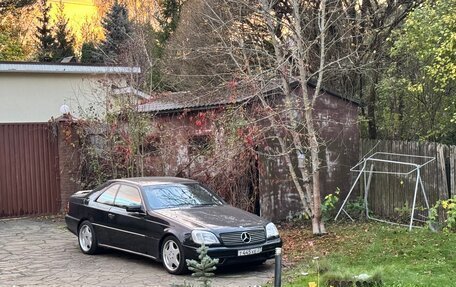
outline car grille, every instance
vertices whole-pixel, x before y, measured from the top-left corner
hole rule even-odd
[[[224,245],[227,246],[245,245],[262,243],[266,240],[265,231],[264,229],[260,229],[256,230],[249,230],[226,233],[219,234],[222,240]],[[248,233],[250,236],[250,242],[244,242],[241,238],[241,237],[244,232]]]

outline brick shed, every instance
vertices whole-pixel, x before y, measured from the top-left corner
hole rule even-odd
[[[188,164],[189,155],[196,141],[204,137],[205,133],[210,132],[210,124],[203,128],[196,128],[191,119],[203,112],[223,113],[227,106],[231,107],[242,106],[252,110],[259,105],[258,97],[248,89],[228,93],[224,92],[201,93],[195,94],[181,92],[161,94],[153,97],[150,101],[139,106],[139,112],[152,114],[152,124],[164,130],[169,129],[173,131],[172,139],[161,143],[171,147],[171,155],[161,170],[153,170],[151,174],[159,174],[189,176],[188,173],[179,173],[184,167],[197,169],[195,163]],[[351,180],[350,167],[356,163],[358,158],[359,132],[357,121],[359,102],[348,99],[325,89],[317,99],[314,112],[320,138],[324,144],[321,148],[322,170],[321,177],[323,197],[327,194],[335,192],[338,187],[343,195],[349,190]],[[257,150],[259,155],[254,166],[258,171],[250,173],[254,185],[246,189],[247,193],[257,194],[255,212],[266,218],[274,220],[282,220],[297,213],[302,209],[299,197],[288,175],[283,158],[264,156],[264,146],[258,146]],[[279,107],[283,104],[283,96],[278,89],[273,89],[263,94],[268,101]],[[293,92],[297,97],[301,92],[301,88],[295,82],[292,86]],[[268,148],[273,148],[277,143],[270,141]],[[205,165],[204,158],[199,160],[198,166]],[[147,165],[154,166],[153,157]],[[311,93],[314,86],[309,84],[309,90]]]

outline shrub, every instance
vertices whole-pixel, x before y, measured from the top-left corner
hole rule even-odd
[[[337,188],[334,194],[330,194],[326,195],[322,203],[321,208],[322,216],[324,221],[328,221],[332,216],[332,214],[335,208],[337,203],[339,200],[340,189],[338,188]]]
[[[447,200],[440,200],[431,208],[430,213],[430,224],[432,224],[439,220],[439,208],[443,211],[444,216],[443,220],[442,217],[440,220],[443,224],[443,230],[448,232],[449,231],[456,231],[456,196],[454,196]]]

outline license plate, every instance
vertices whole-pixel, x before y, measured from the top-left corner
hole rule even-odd
[[[248,249],[242,250],[238,250],[238,256],[243,256],[257,254],[262,252],[262,248],[261,247],[259,248]]]

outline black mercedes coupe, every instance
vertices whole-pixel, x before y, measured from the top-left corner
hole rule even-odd
[[[205,187],[193,180],[171,177],[143,177],[111,180],[93,190],[80,191],[71,196],[68,205],[68,213],[65,218],[68,229],[77,236],[81,251],[86,254],[94,254],[99,247],[110,248],[145,256],[162,262],[168,273],[180,274],[186,271],[186,259],[197,259],[196,249],[203,244],[209,247],[208,255],[219,260],[220,265],[243,263],[259,264],[274,256],[275,248],[282,245],[277,228],[274,224],[255,215],[226,204],[222,199]]]

